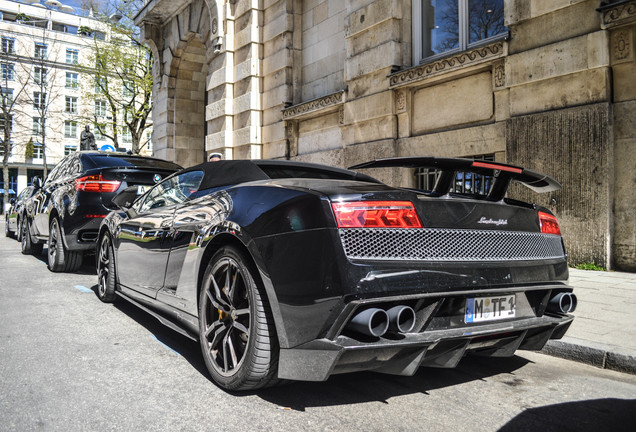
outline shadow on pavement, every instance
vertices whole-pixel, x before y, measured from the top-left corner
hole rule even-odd
[[[543,432],[554,431],[575,431],[579,432],[596,431],[633,431],[636,408],[636,400],[610,399],[598,399],[551,405],[528,409],[518,415],[501,428],[498,432],[506,432],[539,430]]]
[[[182,356],[186,360],[199,372],[209,380],[211,380],[200,351],[199,343],[188,338],[176,332],[160,323],[156,318],[132,304],[120,299],[114,304],[117,309],[142,326],[152,334],[161,343],[171,350]],[[97,285],[95,285],[90,288],[96,293]]]
[[[326,382],[291,382],[284,386],[261,390],[254,393],[263,399],[279,406],[303,412],[308,407],[334,406],[366,402],[386,402],[393,397],[419,393],[426,394],[430,391],[482,379],[501,374],[510,374],[528,364],[529,360],[517,356],[508,358],[488,358],[470,357],[462,360],[456,369],[447,369],[422,368],[412,377],[394,376],[370,372],[363,372],[331,376]]]

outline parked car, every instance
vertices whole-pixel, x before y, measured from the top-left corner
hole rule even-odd
[[[163,178],[181,169],[179,165],[164,160],[121,153],[114,153],[94,151],[79,151],[71,154],[62,159],[50,173],[43,184],[36,177],[33,182],[35,190],[31,198],[26,201],[26,210],[22,225],[22,254],[41,254],[44,243],[48,248],[48,268],[53,272],[77,270],[81,264],[84,251],[94,252],[100,221],[115,207],[110,201],[118,192],[133,185],[139,189],[140,193]]]
[[[200,342],[203,357],[214,382],[228,390],[246,390],[272,385],[280,379],[321,381],[333,374],[366,370],[398,375],[413,375],[420,366],[454,367],[467,352],[489,356],[512,356],[517,349],[540,350],[549,339],[561,338],[572,321],[576,299],[567,283],[568,274],[566,255],[557,220],[548,209],[503,198],[510,181],[517,181],[537,191],[554,191],[561,186],[550,177],[520,167],[461,159],[407,158],[374,161],[357,167],[431,167],[441,171],[434,191],[393,188],[369,176],[353,171],[286,161],[222,161],[197,165],[172,175],[138,198],[135,187],[121,191],[112,201],[122,209],[111,213],[101,223],[98,241],[98,297],[106,303],[122,298],[145,310],[176,331]],[[449,193],[458,172],[471,172],[488,179],[491,184],[488,196]]]
[[[10,206],[5,215],[5,237],[14,237],[19,241],[21,241],[21,234],[20,225],[24,218],[26,200],[31,197],[34,191],[34,186],[26,186],[16,198],[10,200]]]

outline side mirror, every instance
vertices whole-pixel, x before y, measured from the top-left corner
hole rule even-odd
[[[112,203],[121,209],[125,211],[129,209],[132,205],[138,196],[138,186],[130,186],[120,192],[114,197],[112,199]]]
[[[11,205],[14,205],[16,201],[16,199],[15,198],[11,198],[9,201],[10,206]]]
[[[36,189],[41,189],[42,187],[42,181],[39,177],[35,176],[37,177],[33,177],[32,182],[33,187]]]

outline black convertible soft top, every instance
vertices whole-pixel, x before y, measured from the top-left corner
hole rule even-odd
[[[306,178],[352,180],[380,183],[378,180],[365,174],[349,170],[309,163],[280,160],[223,160],[214,162],[205,162],[188,168],[179,172],[204,171],[204,177],[198,189],[202,190],[248,182],[282,178]]]

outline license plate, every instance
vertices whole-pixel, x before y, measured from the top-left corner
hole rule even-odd
[[[465,323],[473,323],[506,319],[515,317],[516,301],[515,295],[503,295],[495,297],[485,297],[469,298],[466,300],[465,319]]]
[[[144,193],[150,189],[150,186],[147,186],[139,185],[137,189],[137,194],[140,195],[144,194]]]

